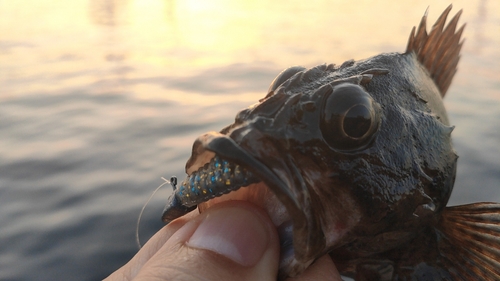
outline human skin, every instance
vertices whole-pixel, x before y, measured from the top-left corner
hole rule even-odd
[[[196,210],[184,216],[173,221],[156,233],[128,263],[111,274],[105,281],[131,280],[138,281],[177,280],[215,280],[219,281],[240,280],[276,280],[278,275],[279,257],[279,240],[277,232],[268,215],[260,208],[250,203],[243,201],[228,201],[217,204],[200,214]],[[319,259],[300,275],[286,281],[325,280],[342,280],[332,261],[329,256],[325,255]]]

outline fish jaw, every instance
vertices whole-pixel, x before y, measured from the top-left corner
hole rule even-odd
[[[324,236],[320,228],[321,226],[310,205],[309,194],[299,174],[291,174],[297,170],[293,163],[287,163],[273,143],[268,142],[269,138],[263,135],[257,130],[247,130],[243,127],[231,135],[235,138],[239,139],[239,143],[226,135],[215,133],[204,134],[195,143],[196,150],[191,159],[196,159],[198,155],[203,156],[206,150],[213,152],[220,157],[236,163],[250,170],[261,182],[217,198],[208,201],[207,205],[234,198],[250,201],[264,208],[278,228],[282,245],[292,246],[293,249],[281,249],[286,253],[280,262],[281,272],[285,272],[289,276],[293,276],[301,272],[315,260],[316,254],[324,250]],[[201,205],[199,210],[203,210],[207,206]],[[299,186],[301,192],[297,191]]]
[[[325,206],[321,205],[327,200],[322,200],[312,185],[327,184],[318,182],[324,176],[318,174],[314,162],[306,163],[312,160],[303,159],[305,164],[311,168],[297,167],[292,157],[285,157],[270,139],[257,130],[248,130],[244,136],[234,134],[228,135],[213,132],[202,135],[195,142],[193,146],[193,153],[186,167],[188,175],[204,172],[204,167],[211,157],[218,157],[248,170],[259,181],[254,182],[223,195],[214,197],[206,201],[197,203],[200,213],[218,203],[229,200],[241,200],[251,202],[265,210],[278,230],[281,245],[280,266],[280,278],[283,279],[288,276],[295,276],[301,273],[313,262],[343,240],[346,235],[359,219],[359,215],[351,215],[346,219],[345,214],[346,202],[350,203],[348,210],[353,210],[357,208],[348,194],[339,193],[339,197],[335,200],[328,200],[329,204]],[[232,137],[239,139],[238,144]],[[358,214],[355,210],[352,214]]]

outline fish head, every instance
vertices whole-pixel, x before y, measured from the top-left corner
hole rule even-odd
[[[451,193],[455,177],[457,157],[451,143],[451,127],[442,101],[443,87],[422,62],[418,52],[411,49],[405,53],[382,54],[362,61],[348,61],[339,66],[325,64],[308,69],[293,66],[279,74],[271,84],[267,95],[257,103],[236,114],[235,122],[220,131],[203,134],[194,142],[191,156],[186,165],[187,179],[174,199],[191,206],[197,205],[200,211],[225,200],[247,200],[265,209],[278,229],[281,243],[280,273],[281,277],[298,275],[317,258],[328,252],[337,251],[347,259],[368,256],[395,248],[418,234],[418,229],[435,221],[446,204]],[[165,221],[172,219],[168,208],[163,217]],[[215,195],[204,196],[207,191]]]

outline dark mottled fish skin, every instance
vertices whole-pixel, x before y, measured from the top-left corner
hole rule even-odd
[[[297,66],[286,69],[272,82],[267,95],[256,104],[238,113],[234,123],[218,132],[208,132],[194,142],[192,154],[186,165],[188,176],[170,198],[162,218],[166,223],[199,206],[201,212],[215,199],[234,194],[253,194],[254,202],[266,209],[278,228],[282,245],[279,279],[299,274],[320,256],[328,252],[342,274],[361,280],[500,280],[500,203],[478,203],[462,206],[446,207],[455,179],[457,157],[451,142],[452,130],[442,101],[456,72],[462,45],[461,37],[464,27],[457,28],[461,10],[446,24],[451,4],[427,33],[426,26],[427,11],[418,28],[412,30],[405,53],[382,54],[362,61],[348,61],[339,66],[327,64],[308,69]]]

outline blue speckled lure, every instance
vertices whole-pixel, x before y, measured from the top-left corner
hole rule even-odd
[[[174,192],[169,199],[162,218],[163,221],[170,221],[195,209],[198,204],[238,189],[253,183],[261,181],[253,175],[250,171],[238,165],[222,159],[216,155],[211,161],[190,175],[177,187],[177,177],[172,177],[170,182],[174,190]]]

